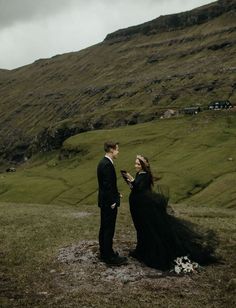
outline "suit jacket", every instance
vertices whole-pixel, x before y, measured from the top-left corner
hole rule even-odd
[[[116,207],[120,205],[120,195],[118,191],[117,185],[117,181],[116,172],[114,167],[111,161],[106,157],[104,157],[99,163],[97,167],[97,176],[99,189],[98,192],[98,206],[101,207],[110,207],[112,204],[116,203]]]

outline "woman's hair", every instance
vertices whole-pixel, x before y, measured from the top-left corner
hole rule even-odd
[[[155,179],[152,173],[150,166],[150,164],[147,157],[141,156],[142,155],[137,155],[137,158],[139,161],[143,170],[149,174],[150,178],[150,179],[151,186],[154,186],[154,181]]]

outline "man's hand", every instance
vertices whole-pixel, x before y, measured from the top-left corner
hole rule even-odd
[[[115,203],[111,205],[111,209],[114,209],[116,205],[116,203]]]

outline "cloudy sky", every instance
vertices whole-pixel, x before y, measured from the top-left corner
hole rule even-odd
[[[102,41],[107,34],[119,29],[139,24],[153,19],[163,15],[185,11],[215,1],[213,0],[0,0],[0,68],[11,69],[31,63],[40,58],[48,58],[58,54],[79,50]]]

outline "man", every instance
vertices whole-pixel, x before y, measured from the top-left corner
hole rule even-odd
[[[113,160],[117,158],[119,152],[119,148],[118,143],[112,141],[108,141],[104,143],[105,156],[99,163],[97,169],[97,176],[99,188],[98,197],[98,205],[101,210],[101,221],[99,235],[100,256],[101,260],[108,264],[113,265],[121,265],[127,263],[127,258],[119,256],[119,254],[113,250],[112,246],[113,244],[113,239],[115,231],[115,226],[117,214],[118,207],[120,206],[120,195],[117,188],[117,183],[116,172],[113,164]]]

